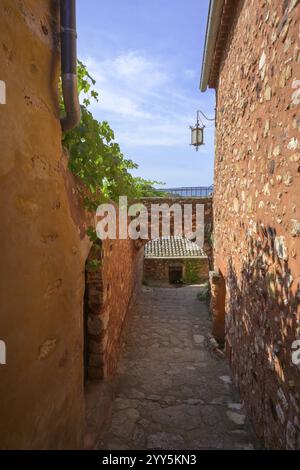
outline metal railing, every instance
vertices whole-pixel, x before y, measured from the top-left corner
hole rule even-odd
[[[157,190],[164,193],[166,193],[171,196],[180,197],[211,197],[213,194],[214,186],[212,185],[208,187],[191,187],[169,188],[161,188]]]

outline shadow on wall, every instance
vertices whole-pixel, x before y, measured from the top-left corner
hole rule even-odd
[[[84,315],[85,323],[85,362],[86,378],[93,380],[100,380],[112,376],[115,372],[124,340],[126,327],[137,298],[142,281],[143,253],[140,246],[130,239],[124,240],[107,240],[102,241],[98,240],[94,242],[86,263],[86,278],[85,311]]]
[[[85,382],[89,379],[103,379],[105,374],[104,367],[104,356],[106,341],[105,328],[107,324],[102,316],[103,298],[103,248],[101,240],[97,240],[93,244],[86,262],[85,280],[84,313],[84,372]]]
[[[300,449],[300,401],[299,397],[300,383],[299,369],[292,361],[292,343],[300,337],[299,320],[300,286],[293,278],[289,267],[288,256],[283,237],[277,237],[275,229],[269,226],[265,228],[262,224],[257,224],[260,228],[256,236],[248,235],[248,260],[243,263],[238,275],[232,257],[229,262],[227,278],[226,318],[226,350],[243,399],[245,400],[253,420],[258,436],[263,439],[267,448],[281,448]]]

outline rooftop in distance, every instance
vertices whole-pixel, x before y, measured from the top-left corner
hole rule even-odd
[[[145,258],[205,258],[207,257],[203,250],[195,243],[185,238],[177,236],[173,236],[171,237],[165,237],[159,238],[152,240],[146,244],[145,249]]]

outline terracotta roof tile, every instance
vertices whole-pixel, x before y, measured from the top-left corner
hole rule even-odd
[[[196,243],[192,242],[185,238],[177,236],[171,237],[164,237],[152,240],[146,244],[145,249],[145,258],[160,258],[164,257],[169,258],[195,258],[206,257],[206,254],[204,252]]]

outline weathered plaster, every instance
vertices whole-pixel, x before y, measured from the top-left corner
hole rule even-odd
[[[83,305],[85,260],[89,250],[89,240],[85,237],[84,216],[77,198],[74,180],[67,170],[67,160],[62,151],[57,92],[59,69],[57,9],[59,2],[28,0],[16,1],[2,0],[0,11],[0,50],[1,78],[6,84],[6,104],[0,108],[0,139],[1,155],[0,164],[1,196],[0,205],[2,228],[0,235],[1,251],[1,301],[0,335],[7,345],[7,364],[0,368],[0,446],[4,449],[21,449],[76,448],[81,445],[84,414],[83,377]]]

